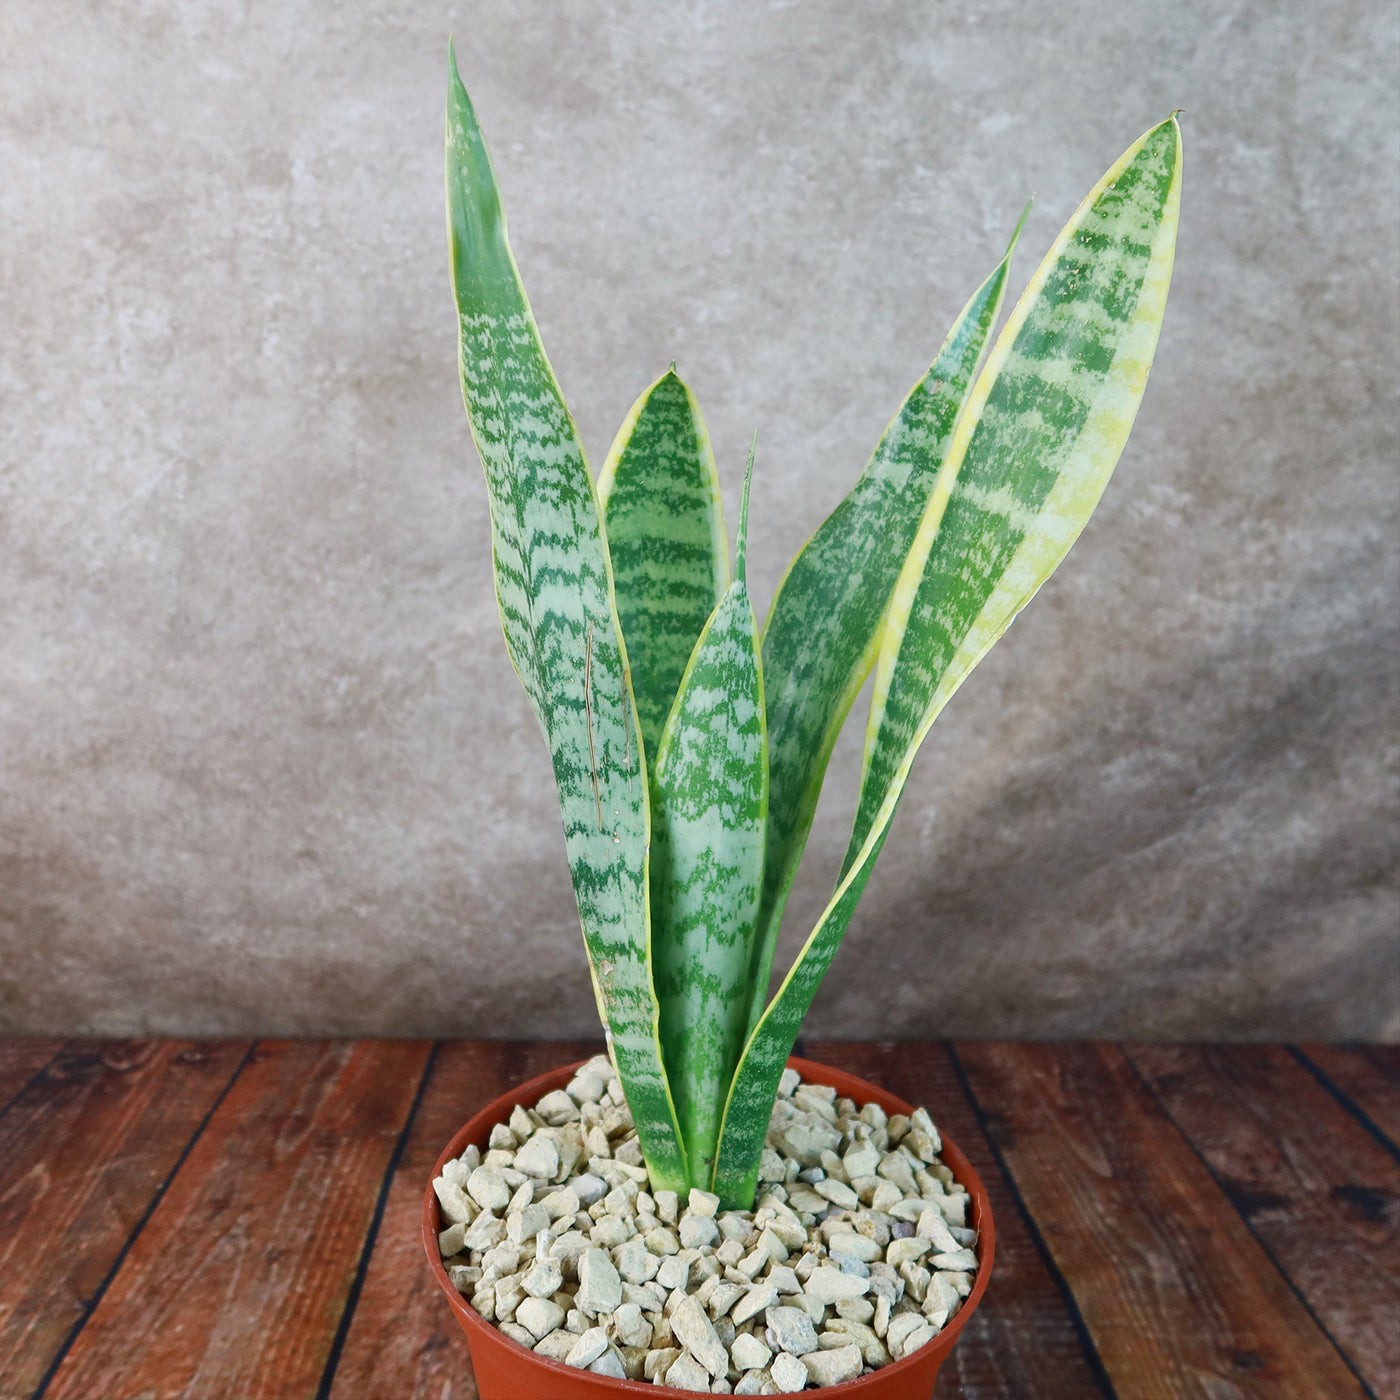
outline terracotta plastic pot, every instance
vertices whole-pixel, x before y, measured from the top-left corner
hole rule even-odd
[[[532,1353],[484,1320],[450,1282],[438,1251],[437,1237],[442,1226],[438,1202],[429,1180],[422,1209],[422,1240],[431,1268],[466,1336],[481,1400],[617,1400],[621,1397],[679,1396],[691,1393],[638,1381],[620,1380],[569,1367]],[[869,1375],[815,1392],[835,1400],[922,1400],[932,1394],[938,1371],[986,1289],[994,1258],[994,1230],[989,1200],[980,1180],[963,1153],[945,1135],[942,1158],[971,1196],[979,1266],[972,1291],[953,1320],[931,1341],[911,1356]],[[492,1126],[507,1119],[514,1104],[531,1106],[546,1093],[566,1085],[580,1066],[581,1061],[533,1079],[488,1105],[457,1132],[438,1158],[431,1175],[438,1176],[446,1162],[474,1143],[484,1150]],[[834,1086],[838,1094],[862,1103],[876,1102],[888,1113],[910,1114],[913,1106],[855,1076],[795,1056],[787,1062],[808,1082]]]

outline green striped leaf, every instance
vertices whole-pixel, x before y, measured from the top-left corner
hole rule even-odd
[[[712,1171],[724,1102],[746,1033],[747,981],[761,887],[768,779],[763,687],[757,624],[747,589],[743,565],[748,493],[746,477],[736,577],[704,627],[687,666],[663,734],[655,766],[651,868],[655,980],[660,1001],[663,1052],[694,1184],[707,1187]]]
[[[464,401],[489,488],[497,600],[510,654],[544,732],[556,776],[571,873],[595,984],[617,1064],[647,1159],[660,1183],[683,1188],[689,1174],[660,1055],[657,1003],[648,964],[648,802],[635,709],[613,597],[608,555],[594,492],[578,436],[546,356],[512,256],[490,160],[453,57],[449,64],[446,167],[451,274],[459,312],[459,363]]]
[[[751,1199],[763,1137],[782,1066],[878,856],[919,745],[949,697],[1059,563],[1090,516],[1121,453],[1144,390],[1166,302],[1178,219],[1181,166],[1180,136],[1173,116],[1135,143],[1094,188],[1056,241],[1009,320],[975,385],[894,592],[877,665],[861,794],[851,849],[834,896],[747,1044],[726,1108],[714,1188],[731,1204]]]
[[[763,899],[752,967],[748,1027],[752,1030],[763,1010],[783,911],[808,837],[824,776],[837,736],[876,659],[886,606],[917,529],[1003,300],[1010,263],[1025,217],[1024,212],[1001,262],[965,305],[927,373],[912,389],[884,433],[860,479],[794,559],[778,589],[763,630],[763,647],[770,754],[770,795]]]
[[[853,866],[928,726],[961,683],[1063,559],[1096,507],[1126,442],[1146,385],[1167,296],[1176,237],[1181,167],[1180,135],[1174,116],[1142,137],[1101,180],[1057,239],[998,340],[949,452],[949,467],[932,498],[899,581],[876,672],[859,806],[844,868]]]
[[[646,754],[654,755],[695,642],[728,585],[729,565],[717,471],[707,431],[696,400],[671,366],[633,405],[612,446],[597,484],[612,563],[617,605],[628,656]]]

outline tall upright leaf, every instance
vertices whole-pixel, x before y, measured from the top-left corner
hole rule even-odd
[[[633,405],[614,442],[598,482],[613,571],[617,606],[628,656],[646,753],[653,757],[696,639],[728,585],[729,564],[718,478],[708,434],[697,402],[672,365]]]
[[[569,862],[590,963],[619,1069],[647,1159],[667,1185],[683,1186],[689,1175],[660,1055],[657,1006],[647,958],[649,809],[635,711],[613,596],[608,556],[591,479],[576,430],[546,356],[511,253],[491,163],[453,56],[450,63],[446,132],[446,174],[451,274],[459,312],[459,360],[463,398],[489,487],[496,593],[510,654],[544,732],[557,780]]]
[[[747,983],[761,887],[768,780],[763,684],[757,623],[747,590],[744,563],[749,479],[746,475],[735,578],[702,631],[686,669],[662,738],[655,766],[651,871],[653,898],[653,954],[664,1056],[694,1184],[706,1187],[712,1171],[725,1098],[746,1032]]]
[[[763,899],[752,967],[748,1027],[754,1027],[764,1007],[782,913],[809,833],[822,783],[836,738],[875,661],[886,605],[935,483],[948,444],[1002,304],[1010,262],[1025,217],[1023,213],[1002,261],[967,302],[926,374],[906,397],[856,484],[793,560],[776,594],[764,627],[763,644],[771,770]]]
[[[714,1187],[731,1204],[751,1200],[763,1135],[783,1064],[878,856],[919,745],[949,697],[1059,563],[1091,514],[1121,453],[1144,390],[1166,302],[1178,220],[1181,166],[1180,136],[1174,116],[1144,135],[1103,177],[1056,240],[1002,333],[969,399],[892,598],[877,668],[860,801],[850,850],[837,890],[749,1040],[730,1091]]]

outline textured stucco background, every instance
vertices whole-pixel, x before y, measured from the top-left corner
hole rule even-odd
[[[596,467],[633,396],[674,357],[706,408],[732,512],[749,433],[760,430],[750,569],[763,607],[790,556],[846,489],[966,296],[995,261],[1027,195],[1038,195],[1014,275],[1017,290],[1079,198],[1138,132],[1183,106],[1188,181],[1172,304],[1139,425],[1098,514],[1067,563],[958,696],[926,745],[874,882],[808,1025],[821,1035],[1396,1036],[1400,1031],[1397,769],[1397,12],[1389,2],[1187,3],[495,0],[479,3],[5,0],[0,28],[0,1030],[574,1035],[596,1026],[542,741],[506,659],[491,595],[485,492],[458,398],[442,214],[442,100],[449,29],[496,159],[522,273]],[[839,751],[784,945],[806,932],[839,861],[858,763],[858,723]]]

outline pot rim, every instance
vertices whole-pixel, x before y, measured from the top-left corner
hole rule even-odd
[[[560,1075],[571,1076],[588,1061],[583,1060],[545,1072],[513,1088],[487,1104],[456,1132],[435,1162],[425,1190],[421,1221],[421,1237],[433,1274],[469,1340],[478,1337],[486,1345],[504,1345],[563,1380],[580,1375],[580,1371],[528,1349],[485,1320],[456,1289],[443,1266],[436,1239],[442,1227],[439,1204],[432,1183],[448,1160],[458,1156],[478,1136],[484,1142],[491,1127],[507,1118],[514,1103],[537,1100]],[[857,1397],[901,1371],[914,1371],[931,1347],[938,1349],[940,1363],[952,1349],[965,1323],[986,1290],[995,1256],[995,1231],[989,1199],[980,1178],[961,1149],[941,1132],[943,1160],[972,1197],[978,1267],[973,1286],[958,1313],[937,1335],[916,1352],[877,1371],[821,1390],[835,1400],[848,1396]],[[789,1056],[787,1066],[797,1070],[806,1082],[822,1084],[822,1075],[836,1075],[861,1085],[895,1106],[894,1111],[909,1114],[915,1108],[899,1097],[860,1077],[801,1057]],[[690,1393],[649,1382],[606,1377],[618,1396],[680,1396]]]

